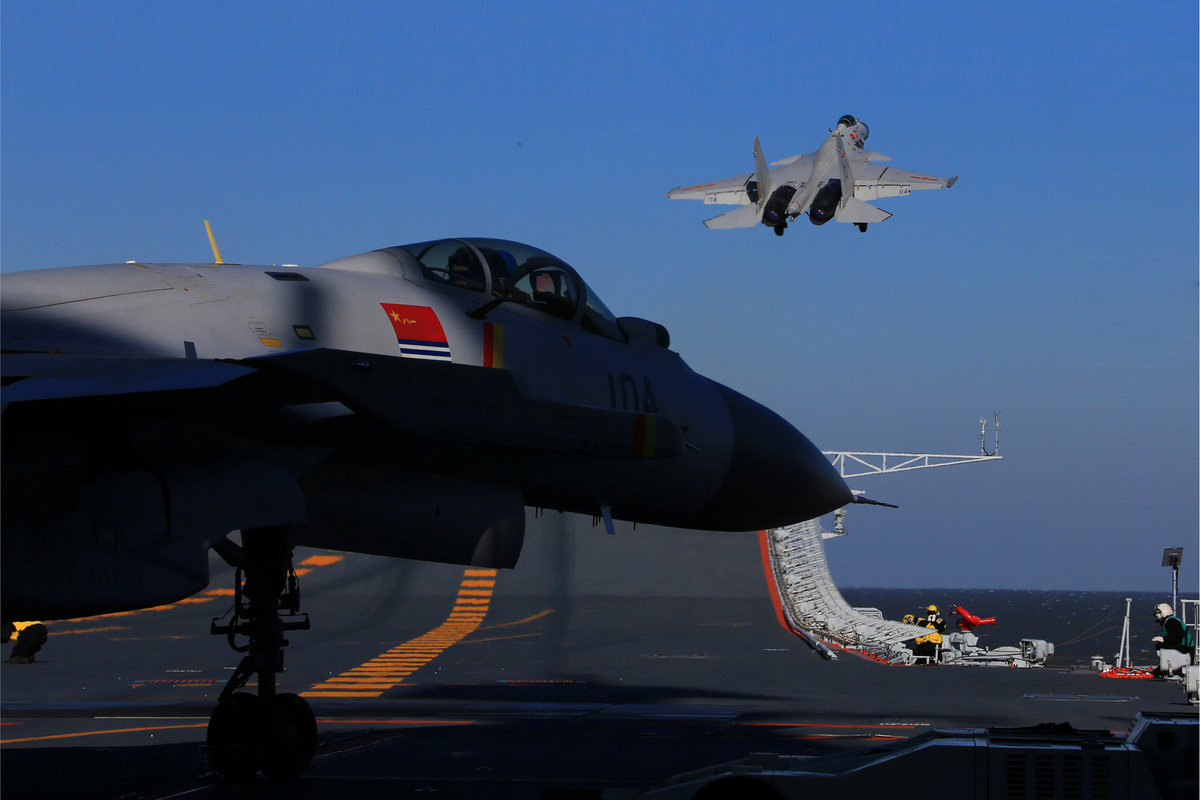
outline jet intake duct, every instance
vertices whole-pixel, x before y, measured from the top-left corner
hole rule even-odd
[[[771,195],[766,204],[763,214],[763,223],[770,226],[780,225],[786,221],[787,209],[797,190],[794,185],[784,185],[777,188]]]
[[[834,218],[842,196],[842,184],[840,179],[831,179],[817,194],[813,200],[809,210],[809,218],[811,223],[815,225],[822,225]]]
[[[101,474],[55,505],[33,492],[5,491],[4,533],[0,555],[2,567],[3,611],[4,619],[60,619],[155,606],[174,602],[200,591],[209,584],[207,542],[198,537],[177,537],[170,529],[167,491],[159,476],[142,469],[116,469]],[[66,484],[63,474],[52,474],[45,479]],[[15,481],[5,487],[16,489],[20,484]]]
[[[436,562],[494,568],[511,568],[516,565],[523,543],[525,512],[521,491],[509,486],[420,474],[398,474],[394,471],[361,466],[326,464],[305,478],[303,486],[308,503],[309,521],[292,529],[293,544]]]

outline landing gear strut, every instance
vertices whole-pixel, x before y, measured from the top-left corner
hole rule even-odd
[[[260,768],[269,778],[286,779],[299,775],[309,765],[316,748],[316,720],[307,702],[296,694],[276,693],[276,674],[283,670],[283,648],[288,645],[284,631],[309,629],[308,614],[298,614],[299,588],[295,572],[291,565],[291,546],[286,543],[286,527],[243,530],[241,548],[226,540],[217,547],[219,553],[236,566],[235,599],[230,622],[214,619],[210,631],[215,635],[225,635],[234,651],[246,653],[219,697],[217,706],[210,719],[207,735],[208,751],[214,767],[227,778],[239,781],[250,780]],[[257,694],[241,691],[253,673],[258,677]],[[247,644],[238,644],[238,636],[249,638]],[[280,612],[286,610],[291,619],[282,619]]]

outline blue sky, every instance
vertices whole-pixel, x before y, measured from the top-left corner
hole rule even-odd
[[[106,3],[5,0],[0,15],[0,270],[131,260],[211,259],[202,220],[211,219],[226,261],[312,264],[377,247],[450,235],[491,235],[533,242],[574,264],[616,312],[661,320],[692,367],[777,409],[826,450],[975,452],[979,418],[1001,410],[1003,462],[856,481],[853,485],[903,508],[852,510],[850,538],[829,546],[834,577],[844,585],[1169,590],[1162,547],[1185,546],[1184,588],[1197,589],[1198,405],[1197,7],[1193,4],[827,4],[815,9],[792,3],[419,4],[282,2]],[[795,224],[781,240],[766,229],[710,233],[700,222],[723,209],[664,199],[669,188],[750,171],[756,134],[770,161],[813,150],[838,117],[850,112],[871,125],[870,146],[907,169],[962,177],[954,189],[878,203],[896,216],[862,234],[850,226]]]

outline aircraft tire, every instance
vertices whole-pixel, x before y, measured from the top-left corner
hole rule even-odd
[[[207,747],[210,759],[215,769],[231,781],[243,782],[250,780],[258,770],[262,755],[262,733],[265,726],[261,703],[256,695],[244,692],[233,694],[228,702],[219,703],[210,718],[207,733]]]
[[[865,233],[867,231],[867,227],[868,227],[867,223],[858,223],[857,226],[861,232]]]
[[[774,231],[777,236],[783,236],[786,225],[778,225],[774,227]]]
[[[311,761],[316,749],[317,733],[315,717],[307,701],[295,694],[285,693],[274,696],[270,711],[266,716],[266,733],[264,737],[262,769],[267,776],[277,780],[287,780],[298,776],[305,770]]]

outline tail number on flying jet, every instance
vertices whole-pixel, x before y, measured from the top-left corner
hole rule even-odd
[[[638,379],[627,373],[614,374],[608,371],[607,375],[610,392],[610,404],[612,408],[643,413],[658,413],[658,409],[653,388],[648,376],[642,376],[640,391]]]

